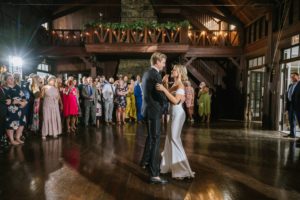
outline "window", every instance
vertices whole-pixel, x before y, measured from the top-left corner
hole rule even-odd
[[[17,73],[21,75],[22,78],[23,59],[21,57],[15,56],[9,56],[9,72],[12,73]]]
[[[44,59],[42,63],[38,65],[37,70],[37,75],[41,76],[42,77],[48,76],[52,74],[50,74],[51,68],[51,66],[47,64],[45,60]]]
[[[48,64],[41,63],[43,64],[39,64],[37,70],[42,71],[49,72],[50,70],[50,68]]]
[[[253,60],[249,60],[249,68],[252,68],[253,66]]]
[[[248,64],[249,69],[254,68],[258,68],[264,66],[265,62],[265,56],[259,56],[261,57],[257,57],[255,58],[249,59]]]
[[[292,49],[288,48],[290,49],[285,49],[283,55],[283,59],[290,59],[290,50]]]
[[[291,58],[294,58],[299,56],[299,46],[296,46],[292,48],[291,51]]]

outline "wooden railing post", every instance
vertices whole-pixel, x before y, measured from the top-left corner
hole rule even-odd
[[[146,45],[147,42],[147,40],[148,36],[147,38],[148,34],[148,30],[146,26],[144,29],[144,42]]]
[[[189,41],[188,36],[188,28],[186,27],[182,28],[180,30],[180,38],[179,42],[182,44],[188,44],[188,39]]]
[[[130,43],[131,31],[129,29],[125,32],[128,32],[126,34],[127,38],[126,39],[126,43]]]
[[[162,31],[162,44],[166,43],[165,42],[165,40],[166,34],[164,28]]]
[[[112,29],[109,29],[109,43],[112,43],[113,38],[112,37]]]

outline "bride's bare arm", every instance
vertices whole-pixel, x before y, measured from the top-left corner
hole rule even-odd
[[[171,103],[175,105],[180,103],[180,102],[183,97],[183,95],[177,94],[175,95],[177,96],[173,96],[162,84],[157,84],[156,87],[157,90],[160,91],[164,92],[164,93]]]

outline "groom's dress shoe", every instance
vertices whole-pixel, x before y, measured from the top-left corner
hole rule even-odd
[[[168,182],[168,181],[160,177],[161,178],[157,178],[151,177],[150,179],[150,183],[153,184],[167,184]]]
[[[285,138],[297,138],[293,135],[289,134],[289,135],[282,136]]]

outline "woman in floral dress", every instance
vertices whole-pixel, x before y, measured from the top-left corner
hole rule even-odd
[[[4,77],[5,83],[5,85],[4,90],[6,95],[8,108],[7,111],[7,115],[6,119],[5,124],[7,135],[9,139],[10,144],[15,145],[23,144],[24,143],[21,139],[21,137],[23,133],[24,126],[26,123],[26,118],[23,111],[27,103],[26,98],[20,87],[14,83],[14,78],[12,74],[6,74],[5,79]],[[14,134],[15,130],[16,132],[15,137]]]
[[[124,83],[124,80],[120,78],[118,86],[116,90],[117,98],[116,102],[117,106],[117,113],[116,111],[117,117],[117,121],[118,125],[121,125],[121,122],[123,122],[123,124],[126,124],[125,120],[126,114],[126,96],[128,92],[128,88],[127,87]]]

